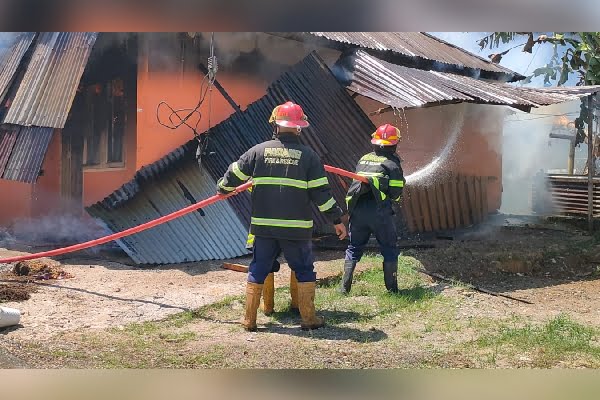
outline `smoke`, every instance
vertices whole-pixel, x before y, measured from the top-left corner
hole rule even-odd
[[[126,44],[135,37],[136,33],[120,32],[109,32],[105,33],[99,33],[93,47],[92,52],[90,55],[90,63],[97,62],[106,52],[124,48],[128,45]],[[127,59],[130,64],[137,64],[137,53],[133,50],[122,53],[126,55]]]
[[[12,246],[16,243],[16,239],[5,229],[1,227],[0,228],[0,247],[4,248],[8,248]]]
[[[503,187],[501,212],[516,215],[533,215],[532,192],[534,184],[539,188],[538,199],[547,205],[550,197],[540,177],[544,173],[567,173],[568,157],[570,144],[568,140],[560,139],[550,139],[549,134],[558,129],[554,123],[559,115],[569,113],[569,120],[575,119],[579,105],[579,101],[532,110],[532,114],[517,113],[506,119],[503,134]],[[575,159],[575,173],[581,173],[586,161],[585,149],[577,149]]]
[[[63,245],[83,242],[91,240],[111,233],[97,225],[94,221],[73,215],[49,215],[45,217],[17,219],[12,226],[12,237],[9,233],[7,240],[13,243],[18,242],[30,245],[41,246]],[[2,236],[2,232],[0,232],[0,237]]]
[[[424,167],[406,176],[407,183],[414,186],[424,186],[433,184],[436,180],[432,177],[439,179],[444,168],[453,158],[456,143],[462,131],[465,118],[465,104],[461,104],[457,106],[457,112],[453,119],[450,127],[448,140],[445,145],[440,154],[436,157]]]
[[[218,70],[223,73],[230,73],[238,75],[246,74],[259,77],[269,83],[281,75],[289,65],[296,63],[309,53],[301,43],[258,32],[214,32],[214,53],[218,61]],[[206,67],[210,56],[212,32],[189,32],[184,34],[170,33],[139,33],[140,45],[148,50],[150,69],[154,72],[183,73],[195,73],[199,71],[198,66],[201,62]]]

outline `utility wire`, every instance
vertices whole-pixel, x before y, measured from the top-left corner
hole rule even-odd
[[[211,36],[210,47],[210,56],[208,62],[208,72],[203,78],[200,87],[199,101],[194,108],[185,108],[175,109],[169,105],[166,101],[162,101],[157,105],[156,113],[159,124],[169,129],[174,130],[185,125],[193,131],[195,137],[200,141],[199,125],[202,119],[202,114],[200,109],[204,102],[208,93],[210,93],[215,80],[217,68],[216,58],[214,55],[214,31]],[[161,120],[160,110],[165,107],[168,109],[169,113],[166,121]],[[196,123],[192,125],[190,119],[194,115],[198,116]],[[211,96],[209,96],[209,104],[211,100]]]

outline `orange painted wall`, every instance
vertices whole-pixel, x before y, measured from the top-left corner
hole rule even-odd
[[[32,187],[30,184],[6,180],[0,180],[0,225],[4,228],[9,228],[12,222],[17,218],[30,216],[31,208]]]
[[[60,206],[60,157],[61,147],[60,130],[55,130],[42,166],[44,173],[34,185],[20,182],[5,180],[0,180],[0,222],[0,226],[7,227],[11,225],[15,220],[28,218],[34,216],[46,215],[56,208]]]
[[[138,169],[159,159],[172,150],[193,138],[193,131],[185,125],[173,131],[159,124],[156,114],[157,105],[162,101],[166,101],[172,108],[182,108],[194,106],[198,103],[199,95],[199,89],[202,78],[200,73],[186,74],[184,78],[172,73],[150,73],[143,71],[139,74],[138,87],[138,95],[137,167]],[[258,80],[219,73],[218,80],[237,104],[243,108],[264,95],[267,84]],[[210,115],[210,121],[213,126],[229,117],[235,111],[217,90],[213,88]],[[209,127],[208,96],[207,100],[201,108],[202,116],[198,129],[199,134],[203,132]],[[165,107],[160,114],[162,119],[167,120],[169,116],[169,112]],[[194,114],[189,121],[192,126],[198,121],[198,116]]]
[[[191,129],[185,126],[172,130],[161,125],[157,119],[157,107],[162,100],[175,109],[195,107],[200,97],[200,88],[203,76],[197,66],[197,61],[206,64],[209,54],[203,50],[188,50],[187,59],[181,67],[173,42],[168,48],[157,44],[152,37],[141,37],[138,64],[137,101],[137,153],[136,170],[153,162],[194,137]],[[264,95],[269,82],[263,77],[228,72],[228,67],[221,58],[217,79],[234,101],[243,109]],[[212,95],[208,95],[200,110],[202,114],[197,130],[201,134],[210,126],[214,126],[229,117],[234,111],[232,107],[216,88],[212,88]],[[162,122],[167,123],[170,113],[168,107],[162,107],[159,114]],[[196,114],[189,119],[189,125],[194,126],[200,117]],[[158,60],[165,69],[150,66]],[[219,34],[216,40],[225,39],[225,34]],[[179,115],[187,115],[184,111]]]
[[[466,104],[435,107],[410,109],[396,117],[391,111],[370,118],[376,126],[386,123],[397,125],[401,130],[402,138],[397,150],[403,161],[403,168],[406,175],[421,169],[441,153],[447,142],[452,124],[463,109],[464,120],[462,129],[448,163],[440,168],[467,175],[495,177],[488,185],[488,205],[490,210],[500,209],[502,188],[502,168],[501,147],[504,107]],[[355,99],[367,114],[384,106],[380,103],[360,96]]]

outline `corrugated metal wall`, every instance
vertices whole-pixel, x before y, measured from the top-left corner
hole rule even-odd
[[[34,183],[38,178],[43,162],[46,153],[54,132],[54,128],[26,127],[15,127],[18,131],[12,151],[4,168],[1,177],[8,180],[14,180],[29,183]]]
[[[4,119],[5,123],[17,124],[27,126],[31,125],[58,128],[63,128],[93,45],[98,33],[88,32],[50,32],[40,34],[35,46],[31,60],[10,107]]]
[[[285,73],[269,87],[265,96],[250,105],[245,111],[236,113],[207,132],[204,137],[207,142],[206,154],[202,159],[202,164],[212,179],[208,179],[204,174],[201,179],[195,156],[198,143],[192,140],[154,163],[139,170],[134,179],[118,189],[102,201],[86,209],[90,214],[105,221],[109,228],[116,231],[148,221],[166,213],[166,204],[172,200],[173,211],[191,203],[185,203],[185,195],[176,181],[179,171],[185,171],[205,195],[199,197],[192,193],[196,201],[210,196],[215,193],[217,179],[223,175],[229,165],[251,147],[272,137],[272,128],[268,122],[269,116],[275,106],[289,100],[296,102],[306,110],[311,126],[302,132],[302,141],[315,149],[325,163],[352,170],[361,156],[370,150],[370,135],[375,128],[369,119],[338,82],[321,59],[314,52]],[[238,223],[233,222],[226,210],[222,220],[214,225],[205,225],[206,231],[196,231],[197,235],[189,236],[184,228],[170,230],[174,243],[167,244],[150,233],[145,237],[134,235],[135,241],[124,242],[122,246],[136,262],[153,263],[192,261],[199,261],[214,257],[205,246],[210,242],[208,238],[220,237],[219,243],[210,245],[222,258],[245,254],[239,243],[240,238],[246,238],[250,215],[250,197],[246,192],[227,200]],[[341,206],[347,189],[339,178],[329,175],[336,199]],[[145,200],[150,192],[162,191],[160,214]],[[188,241],[190,246],[196,246],[206,250],[183,254],[176,243]],[[315,208],[316,229],[331,226]],[[115,222],[123,219],[127,219],[127,226],[122,222]],[[155,249],[161,243],[162,250]],[[122,209],[128,210],[124,215]]]
[[[247,227],[240,221],[234,208],[227,202],[223,201],[156,227],[122,239],[119,244],[136,263],[145,264],[161,264],[232,258],[247,253],[245,246],[247,235]],[[146,187],[139,195],[116,208],[109,209],[99,203],[87,209],[90,214],[99,219],[112,231],[121,231],[176,211],[215,194],[215,182],[205,169],[201,170],[193,162],[168,171],[153,184]]]
[[[4,100],[4,98],[12,82],[16,72],[25,54],[30,47],[35,37],[36,33],[34,32],[24,32],[15,37],[15,41],[0,62],[0,101]]]
[[[10,180],[14,180],[29,183],[34,183],[38,178],[43,162],[46,153],[54,132],[53,128],[28,127],[14,126],[5,126],[0,131],[0,178]]]

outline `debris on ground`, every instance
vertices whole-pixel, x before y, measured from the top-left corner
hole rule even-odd
[[[12,271],[13,275],[24,277],[31,277],[37,280],[56,280],[73,278],[73,275],[63,270],[58,263],[41,260],[31,260],[27,261],[17,262]]]
[[[30,293],[34,292],[36,289],[34,286],[25,284],[17,283],[10,283],[6,284],[0,284],[0,302],[13,302],[29,300],[30,298]]]

